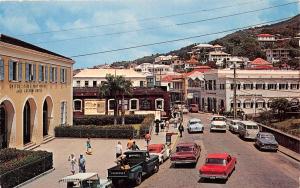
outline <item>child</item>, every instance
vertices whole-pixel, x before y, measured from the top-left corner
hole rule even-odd
[[[90,138],[89,137],[86,143],[86,150],[87,148],[86,154],[91,155],[92,155],[92,151]]]

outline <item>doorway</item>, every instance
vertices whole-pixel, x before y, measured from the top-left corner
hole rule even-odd
[[[7,123],[6,116],[7,118],[6,113],[5,107],[4,105],[0,105],[0,149],[8,148],[7,147]]]
[[[24,107],[23,112],[23,144],[26,144],[30,142],[31,140],[31,114],[30,103],[27,101]]]

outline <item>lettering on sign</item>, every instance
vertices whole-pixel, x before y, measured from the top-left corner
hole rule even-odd
[[[105,114],[105,110],[106,106],[105,104],[105,100],[85,100],[85,105],[84,110],[85,110],[84,114],[87,115],[94,115]]]
[[[9,88],[16,91],[16,93],[36,93],[41,92],[47,87],[46,84],[34,84],[26,83],[22,84],[18,83],[14,83],[9,85]]]

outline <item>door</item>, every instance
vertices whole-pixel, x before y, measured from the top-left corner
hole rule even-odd
[[[24,107],[23,114],[23,144],[26,144],[30,142],[30,136],[31,128],[30,123],[31,125],[31,119],[30,115],[31,115],[30,105],[28,101],[27,101]]]
[[[7,147],[7,132],[6,128],[7,130],[6,119],[6,112],[4,106],[1,106],[0,109],[0,149],[3,149]]]
[[[43,107],[43,136],[49,135],[48,134],[48,108],[47,101],[45,101]]]

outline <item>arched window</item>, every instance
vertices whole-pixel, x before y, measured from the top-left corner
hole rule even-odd
[[[243,108],[248,109],[253,108],[253,102],[252,101],[248,99],[249,100],[245,100],[243,104]]]
[[[241,101],[240,100],[236,100],[237,106],[239,109],[241,106]],[[231,108],[235,107],[234,106],[234,102],[232,100],[231,102]]]
[[[113,99],[109,99],[108,102],[108,111],[113,111],[115,106],[115,100]]]
[[[155,109],[158,110],[163,110],[164,108],[164,99],[160,98],[159,98],[155,100]]]
[[[80,99],[75,99],[73,102],[74,111],[80,111],[81,113],[82,109],[82,100]]]
[[[140,109],[138,108],[139,106],[139,100],[137,99],[130,99],[129,102],[129,110],[132,111]]]
[[[265,100],[263,99],[259,99],[257,100],[256,101],[256,105],[255,103],[256,107],[257,108],[265,108]]]

